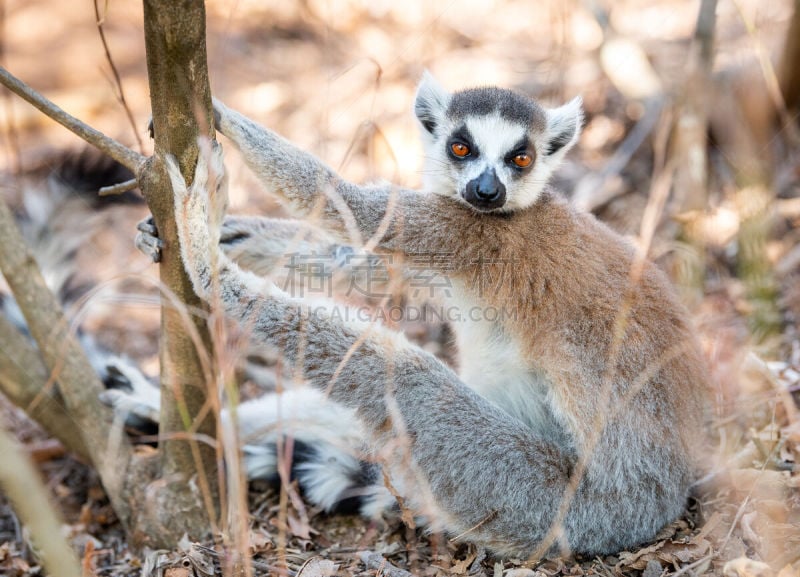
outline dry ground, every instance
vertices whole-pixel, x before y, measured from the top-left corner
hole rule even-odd
[[[477,551],[404,529],[282,505],[279,497],[254,486],[250,498],[256,574],[273,574],[283,567],[307,576],[325,574],[324,563],[303,565],[310,558],[334,561],[344,575],[376,575],[357,556],[359,550],[377,551],[395,565],[421,575],[608,575],[723,574],[756,575],[800,575],[800,427],[797,416],[800,343],[795,324],[800,312],[800,175],[796,118],[781,118],[775,127],[764,113],[772,71],[764,62],[777,61],[793,6],[789,0],[722,0],[717,11],[717,44],[712,75],[707,207],[696,222],[702,231],[702,283],[685,272],[691,267],[680,205],[666,204],[650,252],[670,272],[692,308],[715,378],[715,410],[710,416],[717,448],[708,458],[724,470],[701,490],[687,515],[642,549],[602,559],[569,559],[530,564],[520,559],[499,563]],[[519,89],[554,105],[581,93],[588,115],[581,142],[557,177],[562,188],[622,232],[636,239],[660,169],[659,158],[685,89],[698,2],[682,0],[607,2],[444,1],[436,3],[340,0],[288,2],[208,1],[208,49],[212,88],[217,96],[318,154],[352,180],[381,177],[412,186],[420,183],[421,152],[411,111],[415,81],[427,67],[448,87],[493,83]],[[135,125],[131,127],[119,102],[96,29],[92,1],[4,0],[1,64],[69,111],[128,145],[150,151],[144,128],[150,115],[139,2],[109,2],[105,28]],[[156,269],[130,248],[134,223],[145,214],[141,206],[110,210],[104,231],[79,255],[83,275],[103,288],[80,309],[83,326],[139,361],[148,373],[157,373]],[[147,558],[128,549],[94,472],[64,453],[16,409],[0,398],[1,418],[34,455],[65,518],[73,542],[97,575],[136,575]],[[0,106],[2,193],[16,203],[32,181],[21,176],[46,172],[65,149],[81,148],[76,138],[9,95]],[[36,575],[40,570],[15,516],[0,495],[0,573],[11,576]],[[281,212],[275,200],[260,189],[231,154],[231,212]],[[447,354],[447,332],[436,326],[408,326],[415,338],[437,352]],[[609,26],[604,30],[589,7],[607,11]],[[612,171],[609,163],[620,148],[631,153]],[[632,148],[629,136],[645,129],[644,142]],[[194,548],[186,559],[208,558],[208,553]]]

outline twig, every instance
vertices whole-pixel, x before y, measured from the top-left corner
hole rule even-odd
[[[99,196],[103,196],[120,195],[135,189],[139,186],[137,179],[132,179],[115,185],[107,186],[100,188],[98,192]]]
[[[6,112],[7,118],[4,135],[7,140],[8,146],[9,166],[13,167],[13,174],[22,174],[20,147],[19,144],[19,137],[17,132],[11,93],[3,92],[2,102]],[[6,44],[4,33],[6,22],[6,11],[5,2],[0,2],[0,65],[5,61]]]
[[[120,75],[111,55],[103,26],[105,20],[105,16],[101,17],[98,0],[93,1],[94,6],[98,31],[105,53],[106,59],[112,72],[117,89],[117,97],[125,112],[130,124],[140,152],[143,151],[143,143],[136,127],[135,120],[126,100]],[[108,7],[106,2],[106,12]]]
[[[362,551],[357,555],[365,565],[367,569],[378,571],[380,575],[387,577],[413,577],[413,574],[405,570],[396,567],[390,563],[379,553],[371,551]]]
[[[0,315],[0,391],[13,403],[24,410],[47,431],[55,436],[71,450],[88,461],[89,455],[84,444],[79,430],[63,405],[63,401],[54,390],[44,390],[49,380],[49,373],[35,347],[4,317]],[[38,403],[33,404],[38,397]]]
[[[18,79],[4,68],[0,66],[0,83],[48,116],[129,169],[137,175],[146,157],[130,149],[72,116]]]
[[[40,558],[48,574],[69,577],[81,577],[80,565],[77,557],[66,541],[61,530],[62,522],[56,515],[48,497],[44,486],[32,464],[11,436],[0,423],[0,461],[3,465],[0,469],[0,486],[10,499],[21,520],[30,532],[33,540],[41,553]]]
[[[713,559],[716,554],[712,552],[692,563],[688,565],[682,567],[678,570],[673,573],[669,574],[668,577],[677,577],[691,571],[697,567]]]

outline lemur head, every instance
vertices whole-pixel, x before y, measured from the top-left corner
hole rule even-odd
[[[545,109],[529,98],[511,91],[494,87],[475,88],[449,93],[441,87],[429,73],[425,71],[415,99],[415,113],[421,124],[426,157],[424,188],[430,191],[457,197],[479,211],[512,211],[530,206],[537,201],[551,174],[578,138],[583,118],[581,100],[579,96],[560,108]]]

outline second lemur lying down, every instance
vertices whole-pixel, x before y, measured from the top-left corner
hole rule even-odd
[[[458,374],[401,335],[378,324],[349,322],[329,304],[292,298],[268,279],[241,269],[225,252],[255,260],[271,228],[243,225],[240,219],[224,225],[219,203],[209,203],[209,188],[224,197],[224,169],[220,145],[200,157],[192,185],[188,188],[172,158],[166,159],[174,190],[182,257],[197,293],[250,331],[252,339],[278,348],[292,377],[308,384],[240,406],[239,419],[250,444],[248,466],[255,476],[275,473],[274,441],[280,435],[293,435],[302,445],[296,477],[309,500],[330,510],[343,502],[356,503],[366,515],[397,505],[394,496],[433,528],[505,555],[523,556],[568,550],[588,554],[608,554],[646,541],[682,513],[695,476],[707,375],[689,320],[664,275],[623,239],[590,215],[574,209],[546,184],[553,171],[578,138],[583,117],[579,99],[550,110],[515,92],[489,86],[448,93],[426,74],[416,96],[415,111],[421,125],[427,160],[423,192],[387,185],[361,186],[345,181],[320,160],[218,102],[214,104],[220,132],[236,145],[250,168],[301,217],[314,216],[327,231],[350,243],[370,243],[373,250],[407,258],[429,255],[425,262],[452,282],[451,304],[463,311],[505,311],[502,315],[463,314],[455,326],[459,351]],[[141,245],[157,245],[149,236]]]

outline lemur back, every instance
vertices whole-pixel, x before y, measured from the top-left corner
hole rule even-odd
[[[218,270],[212,272],[213,229],[223,218],[209,203],[207,189],[224,170],[220,148],[200,160],[192,187],[187,188],[174,162],[167,158],[173,184],[183,258],[198,295],[221,304],[231,318],[252,330],[252,338],[280,348],[287,366],[315,392],[293,392],[260,400],[247,411],[251,431],[261,420],[274,431],[260,440],[268,446],[287,430],[319,454],[303,462],[311,500],[332,509],[360,484],[371,487],[370,513],[391,504],[393,491],[435,528],[487,547],[499,554],[524,556],[566,549],[586,553],[610,553],[645,541],[682,512],[693,479],[707,375],[685,311],[677,301],[665,276],[609,228],[575,209],[546,186],[548,178],[579,135],[582,116],[579,99],[551,111],[518,94],[497,88],[470,89],[450,95],[426,74],[416,96],[415,111],[422,126],[427,159],[425,188],[422,192],[386,185],[360,186],[345,181],[319,160],[216,101],[219,130],[238,147],[249,167],[300,216],[319,216],[317,223],[347,242],[365,243],[377,251],[419,258],[452,281],[452,299],[464,320],[455,322],[460,350],[459,375],[397,333],[376,324],[349,322],[327,309],[291,297],[267,280],[240,269],[225,253],[255,261],[262,241],[250,240],[238,219],[235,244],[224,223]],[[310,433],[308,412],[337,410],[335,433],[351,437],[346,443],[325,443],[324,434]],[[274,429],[274,405],[291,405],[291,426]],[[383,467],[393,490],[385,488],[375,466],[360,466],[363,457]],[[341,482],[325,484],[324,472],[335,471]],[[274,469],[274,454],[262,462],[261,473]],[[316,407],[303,407],[302,394]]]

